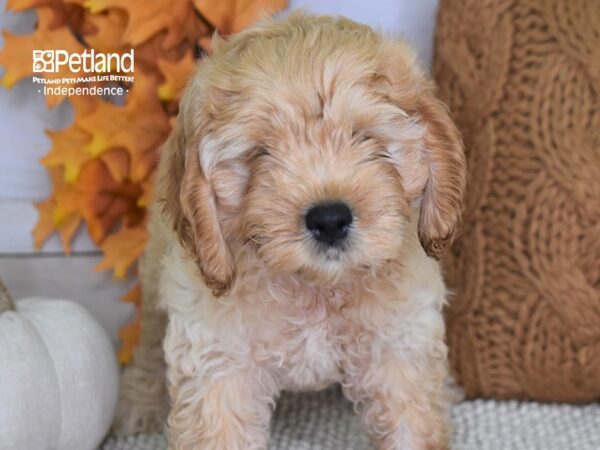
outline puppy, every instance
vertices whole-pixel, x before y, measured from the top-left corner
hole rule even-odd
[[[177,123],[161,154],[156,201],[150,226],[151,240],[142,263],[145,310],[141,345],[125,375],[119,425],[122,432],[157,427],[166,411],[161,342],[166,311],[168,322],[163,343],[170,411],[166,422],[170,450],[247,450],[266,449],[272,408],[281,390],[319,389],[340,382],[347,397],[355,403],[379,450],[436,450],[449,448],[449,402],[444,390],[447,365],[442,310],[446,292],[437,259],[451,243],[459,221],[465,178],[465,163],[460,136],[412,52],[401,42],[385,39],[366,26],[341,18],[294,14],[283,20],[267,20],[225,42],[215,42],[213,56],[202,60],[184,95]]]

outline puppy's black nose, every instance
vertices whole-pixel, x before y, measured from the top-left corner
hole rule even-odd
[[[336,203],[322,204],[310,208],[305,217],[305,221],[306,227],[318,241],[331,245],[335,245],[341,241],[347,236],[349,227],[353,220],[352,212],[346,204],[337,201]]]

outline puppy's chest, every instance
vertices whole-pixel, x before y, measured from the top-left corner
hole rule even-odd
[[[284,307],[277,305],[265,305],[265,309],[261,311],[262,320],[255,322],[257,325],[251,334],[253,336],[251,346],[255,360],[262,362],[277,373],[286,389],[310,389],[319,388],[340,380],[340,370],[347,345],[357,326],[350,321],[336,303],[329,298],[316,298],[306,302],[300,302],[292,307],[288,304]]]

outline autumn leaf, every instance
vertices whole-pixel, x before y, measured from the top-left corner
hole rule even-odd
[[[85,146],[84,151],[92,157],[98,157],[108,150],[118,147],[127,149],[131,157],[131,164],[130,179],[136,182],[145,179],[155,166],[158,158],[157,149],[167,136],[170,129],[168,119],[162,106],[156,95],[156,85],[152,80],[146,77],[138,76],[135,84],[127,97],[125,106],[120,106],[104,101],[99,101],[97,107],[89,114],[82,117],[76,117],[76,125],[92,134],[92,140]]]
[[[54,169],[50,173],[54,188],[53,197],[35,204],[39,214],[39,219],[33,231],[34,242],[35,248],[40,248],[50,235],[56,232],[59,234],[65,253],[70,253],[71,249],[71,240],[79,228],[82,222],[77,205],[78,201],[75,193],[70,190],[62,180],[64,177],[61,170]],[[60,199],[61,204],[57,203]]]
[[[123,279],[130,268],[143,252],[147,238],[146,228],[142,224],[133,228],[124,228],[107,238],[103,244],[104,258],[96,268],[96,271],[112,269],[116,278]],[[119,360],[122,365],[130,362],[134,349],[139,341],[141,321],[141,288],[138,284],[121,298],[123,302],[132,303],[136,310],[136,318],[120,330],[119,335],[121,342],[121,347],[119,351]]]
[[[141,306],[142,296],[141,286],[138,282],[134,287],[129,290],[126,294],[121,297],[121,299],[124,303],[128,303],[132,304],[137,307]]]
[[[121,302],[133,304],[135,308],[135,319],[130,323],[123,327],[119,332],[121,344],[118,354],[118,359],[121,364],[126,364],[130,362],[133,356],[133,352],[139,341],[141,324],[141,305],[142,297],[141,286],[138,282],[133,288],[128,291],[125,295],[121,297]]]
[[[38,211],[38,221],[33,231],[34,245],[38,250],[43,244],[57,229],[52,219],[53,217],[53,212],[55,203],[53,199],[50,198],[36,203],[35,206]]]
[[[75,234],[78,230],[82,224],[82,220],[81,216],[77,215],[71,215],[59,224],[57,230],[60,238],[63,245],[63,250],[67,255],[71,253],[71,243]]]
[[[53,19],[53,11],[48,8],[38,8],[38,21],[35,31],[28,35],[14,35],[8,32],[3,32],[5,41],[4,47],[0,52],[0,64],[6,68],[1,84],[6,88],[11,88],[16,82],[33,74],[32,54],[33,50],[46,50],[63,49],[68,52],[77,53],[83,51],[83,47],[72,34],[69,28],[64,27],[51,30],[50,25]],[[54,73],[45,73],[44,78],[56,78],[67,77],[71,75],[67,64]],[[63,96],[46,95],[49,106],[53,106],[62,100]]]
[[[199,17],[194,8],[192,2],[188,0],[185,6],[174,9],[169,26],[168,26],[163,44],[164,49],[170,49],[179,46],[184,42],[189,45],[193,46],[200,37],[204,35],[208,35],[212,34],[212,30],[207,25],[203,19]]]
[[[84,147],[91,141],[92,134],[77,126],[73,125],[65,130],[57,131],[46,131],[52,142],[52,150],[40,161],[43,165],[49,168],[59,166],[64,168],[64,175],[66,183],[73,183],[78,177],[83,166],[93,158],[84,151]]]
[[[62,0],[8,0],[6,6],[7,10],[19,12],[35,8],[45,8],[50,11],[50,19],[48,22],[48,30],[53,30],[66,24],[74,12],[74,8],[70,5],[65,4]]]
[[[61,7],[56,7],[52,8],[53,14],[53,18],[49,25],[49,29],[52,30],[62,27],[68,27],[76,36],[81,34],[81,27],[83,26],[85,19],[85,9],[80,5],[73,4],[63,1]]]
[[[287,0],[222,0],[218,1],[210,0],[194,0],[194,5],[207,20],[212,25],[221,33],[227,35],[236,33],[261,18],[278,11],[286,8],[288,3]]]
[[[122,227],[120,230],[106,238],[102,245],[104,252],[104,257],[96,268],[96,271],[113,270],[114,276],[118,279],[124,279],[129,269],[143,252],[148,235],[144,225],[134,227]]]
[[[100,51],[110,53],[114,52],[118,53],[122,53],[128,50],[127,46],[123,41],[124,30],[127,23],[127,15],[123,9],[111,9],[102,14],[92,14],[88,12],[82,31],[85,42],[91,47]]]
[[[52,7],[61,7],[64,3],[60,0],[8,0],[6,3],[6,9],[12,11],[23,11],[29,9],[35,8]]]
[[[154,196],[154,189],[155,185],[153,177],[149,177],[148,179],[141,184],[142,192],[141,196],[138,199],[137,205],[141,208],[148,208],[150,205]]]
[[[64,223],[70,220],[72,217],[80,214],[80,209],[81,199],[80,192],[74,189],[69,188],[67,185],[54,183],[53,197],[55,201],[55,207],[53,211],[52,219],[56,227],[59,228]]]
[[[110,173],[112,178],[119,183],[124,182],[129,173],[130,161],[129,155],[125,149],[118,148],[105,152],[101,157],[101,159],[105,164]]]
[[[35,205],[39,213],[39,219],[33,231],[34,243],[35,248],[39,249],[43,244],[53,233],[58,232],[62,242],[65,253],[69,254],[71,251],[71,241],[75,233],[79,228],[81,224],[81,217],[74,215],[57,227],[53,219],[53,214],[55,206],[55,200],[49,199],[44,201],[36,203]]]
[[[131,360],[133,356],[133,352],[139,342],[141,327],[141,314],[138,310],[136,313],[136,318],[130,323],[124,326],[119,332],[119,336],[121,343],[118,355],[119,364],[128,364]]]
[[[185,86],[188,80],[194,72],[196,65],[192,51],[188,51],[178,62],[172,62],[164,60],[159,60],[158,65],[161,72],[165,78],[165,82],[159,86],[158,93],[161,100],[166,101],[170,101],[178,97]]]
[[[124,219],[127,226],[134,226],[141,222],[144,216],[144,210],[137,206],[137,201],[142,192],[140,186],[129,181],[125,181],[120,183],[114,180],[104,162],[95,158],[84,167],[79,178],[74,185],[74,191],[78,201],[79,210],[87,225],[92,239],[97,243],[101,243],[120,220]]]
[[[174,35],[169,41],[168,46],[173,46],[179,44],[183,38],[183,30],[187,28],[181,25],[194,15],[193,7],[189,0],[156,0],[140,3],[134,1],[126,2],[119,0],[85,0],[83,5],[93,13],[97,13],[112,8],[122,8],[128,14],[128,22],[124,31],[123,40],[134,46],[141,44],[152,36],[166,29]]]

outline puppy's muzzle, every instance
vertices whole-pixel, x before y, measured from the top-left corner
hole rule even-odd
[[[314,239],[323,244],[333,247],[340,246],[346,238],[348,234],[350,226],[353,220],[353,216],[351,210],[345,203],[339,202],[331,203],[319,204],[310,208],[306,214],[305,219],[305,225],[312,235]]]

